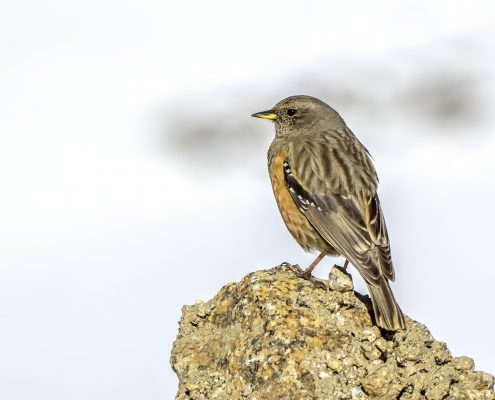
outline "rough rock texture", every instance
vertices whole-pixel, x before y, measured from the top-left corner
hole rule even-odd
[[[369,299],[354,292],[351,277],[339,268],[334,267],[328,282],[302,279],[298,266],[283,265],[272,269],[248,274],[241,282],[228,284],[210,301],[184,307],[178,335],[172,350],[171,363],[180,381],[176,399],[389,399],[468,400],[495,399],[493,389],[494,379],[492,375],[474,370],[474,361],[467,357],[453,358],[445,344],[434,339],[424,325],[407,318],[408,330],[395,333],[382,331],[373,324],[370,312],[371,306]]]

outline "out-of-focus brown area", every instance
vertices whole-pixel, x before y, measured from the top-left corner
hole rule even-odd
[[[204,168],[245,168],[244,164],[252,159],[254,151],[258,151],[270,141],[265,124],[250,121],[250,113],[267,109],[287,95],[306,94],[321,98],[340,112],[351,127],[357,118],[367,123],[367,132],[354,132],[359,136],[380,132],[381,127],[395,127],[398,135],[404,135],[411,126],[419,127],[414,134],[419,135],[424,132],[441,135],[471,135],[480,131],[476,128],[485,122],[488,103],[484,102],[483,82],[487,75],[484,70],[485,54],[473,44],[465,44],[473,55],[469,63],[459,63],[461,55],[456,53],[458,43],[451,43],[447,48],[440,46],[392,53],[380,62],[365,58],[330,60],[294,75],[288,74],[272,85],[262,79],[251,87],[234,87],[224,91],[206,93],[195,99],[179,96],[173,106],[164,111],[161,138],[162,147],[168,155],[173,155],[179,160],[196,168],[198,162]],[[375,134],[372,140],[387,140],[386,135]]]

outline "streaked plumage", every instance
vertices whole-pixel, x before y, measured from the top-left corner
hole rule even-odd
[[[352,133],[338,113],[326,104],[314,98],[306,96],[293,96],[281,101],[270,111],[253,115],[275,120],[276,136],[268,151],[269,172],[278,206],[284,221],[291,234],[305,250],[316,250],[329,255],[342,255],[354,265],[366,282],[372,299],[377,324],[385,329],[394,330],[406,328],[404,318],[387,281],[395,279],[391,256],[389,240],[377,193],[378,178],[367,150]]]

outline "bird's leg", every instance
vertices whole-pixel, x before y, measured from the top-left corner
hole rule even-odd
[[[348,270],[347,269],[348,263],[349,265],[349,260],[345,259],[345,261],[343,267],[344,271]]]
[[[307,269],[304,270],[302,275],[307,278],[311,276],[311,273],[322,259],[326,256],[326,252],[322,252],[310,265]]]

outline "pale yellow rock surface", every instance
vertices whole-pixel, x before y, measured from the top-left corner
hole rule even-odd
[[[453,358],[445,344],[435,340],[423,325],[407,318],[408,329],[394,333],[382,331],[372,323],[370,299],[354,293],[350,276],[337,267],[333,269],[328,282],[301,279],[299,267],[284,265],[272,269],[251,273],[239,282],[225,285],[212,300],[184,307],[177,338],[172,349],[171,364],[179,379],[177,400],[196,399],[329,399],[472,400],[495,399],[492,375],[474,370],[474,361],[467,357]]]

